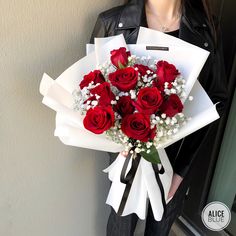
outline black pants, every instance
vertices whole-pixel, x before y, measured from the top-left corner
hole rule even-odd
[[[166,213],[163,217],[161,221],[155,221],[152,210],[149,204],[145,230],[144,236],[168,236],[172,225],[177,217],[181,214],[186,194],[187,189],[189,185],[188,177],[186,176],[183,180],[176,192],[174,196],[168,203],[166,209]],[[111,212],[108,220],[107,227],[107,231],[106,236],[133,236],[136,226],[138,220],[138,216],[136,214],[132,214],[127,216],[118,216],[115,211],[111,207]]]

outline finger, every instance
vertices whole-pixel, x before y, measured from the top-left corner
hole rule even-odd
[[[128,156],[128,152],[126,151],[122,151],[121,154],[122,155],[126,157]]]
[[[172,198],[173,198],[173,196],[174,194],[170,192],[169,191],[167,198],[168,200]]]
[[[166,201],[166,203],[169,203],[173,197],[172,195],[172,197],[168,197]]]

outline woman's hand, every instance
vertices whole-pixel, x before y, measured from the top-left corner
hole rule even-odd
[[[168,195],[167,200],[173,197],[177,190],[183,179],[182,177],[175,173],[174,174],[172,178],[172,181],[170,189]]]
[[[119,153],[121,154],[121,155],[125,157],[129,156],[128,155],[128,151],[123,151]]]

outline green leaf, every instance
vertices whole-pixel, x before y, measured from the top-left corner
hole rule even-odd
[[[122,63],[121,64],[119,60],[118,62],[118,68],[120,69],[124,69],[125,67]]]
[[[148,153],[145,151],[144,151],[140,153],[144,159],[154,164],[161,164],[161,162],[156,148],[153,144],[148,150],[150,150],[150,152]]]

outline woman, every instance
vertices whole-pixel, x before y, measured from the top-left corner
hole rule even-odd
[[[225,78],[221,45],[217,24],[213,21],[208,2],[204,0],[130,0],[127,4],[113,8],[100,14],[98,18],[91,38],[92,43],[95,37],[102,37],[123,34],[128,44],[136,43],[139,29],[140,26],[147,27],[167,33],[210,51],[210,55],[199,77],[200,82],[214,103],[218,103],[217,108],[220,115],[223,113],[227,98],[227,92]],[[168,196],[167,210],[161,221],[155,221],[151,209],[149,205],[145,231],[145,236],[163,236],[168,235],[172,224],[181,211],[186,192],[189,184],[192,164],[198,152],[204,145],[204,137],[206,139],[208,126],[169,147],[166,150],[174,171],[171,187]],[[107,236],[129,236],[133,235],[138,218],[135,214],[123,217],[118,216],[112,208],[108,222],[107,229]]]

